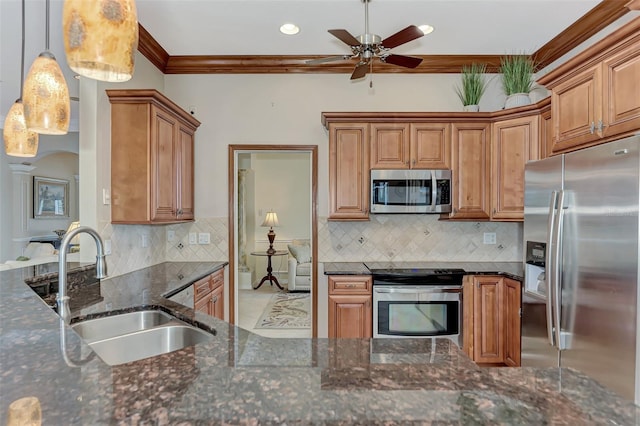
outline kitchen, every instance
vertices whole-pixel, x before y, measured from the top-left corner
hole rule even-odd
[[[304,138],[305,136],[309,136],[306,130],[301,128],[304,126],[297,127],[296,122],[287,123],[287,128],[291,130],[291,134],[286,135],[293,141],[303,138],[303,140],[317,140],[317,144],[321,147],[326,147],[326,135],[322,130],[318,124],[318,131],[314,133],[314,138]],[[170,93],[171,98],[178,99],[182,96],[185,98],[189,98],[196,95],[195,92],[199,89],[196,87],[192,87],[189,89],[187,84],[183,82],[183,78],[179,76],[167,76],[166,80],[176,84],[176,87],[169,88],[168,83],[166,88],[168,92],[176,92],[174,93]],[[213,220],[217,220],[220,219],[224,228],[225,222],[225,214],[226,214],[224,202],[227,198],[223,195],[220,195],[216,201],[215,197],[206,198],[202,201],[203,205],[207,208],[211,207],[211,209],[206,211],[213,211],[217,213],[213,215]],[[255,127],[255,130],[247,129],[248,136],[244,133],[243,138],[257,138],[260,136],[257,132],[261,132],[266,128],[271,128],[278,127],[279,124],[275,124],[268,119],[274,119],[278,115],[274,113],[270,116],[264,118],[264,121],[260,121]],[[103,88],[101,84],[93,82],[81,81],[81,87],[87,89],[89,94],[95,94],[96,98],[100,98],[101,100],[99,104],[104,107],[103,111],[108,111],[108,102],[104,96],[100,94],[100,89]],[[448,353],[452,361],[458,365],[462,364],[466,365],[464,361],[459,359],[455,359],[456,355],[457,354],[448,352],[445,348],[439,347],[429,347],[427,352],[426,344],[423,343],[424,347],[416,348],[416,353],[422,355],[429,353],[432,350],[438,350],[437,354],[439,354],[443,351]],[[226,179],[225,172],[226,174],[226,167],[220,166],[222,167],[216,167],[210,168],[211,172],[211,179],[207,181],[213,181],[224,182]],[[496,382],[500,382],[506,376],[517,373],[505,372],[496,372],[478,373],[480,377],[478,379],[480,383],[485,379],[489,380],[485,375],[490,375]],[[326,161],[327,155],[326,148],[321,148],[320,157],[320,165],[319,169],[321,176],[321,182],[326,182],[326,177],[322,178],[328,167],[327,166]],[[296,80],[296,79],[284,81],[284,79],[280,80],[275,77],[272,81],[278,82],[289,89],[296,90],[296,87],[300,90],[306,89],[306,86],[296,86]],[[297,401],[296,409],[304,410],[302,407],[306,408],[305,401],[301,401],[302,399],[309,398],[313,399],[315,395],[300,393],[300,400],[294,398],[292,401],[296,401],[290,405],[294,405]],[[99,121],[95,116],[93,117],[85,117],[89,122],[86,126],[90,128],[99,127],[104,130],[108,125]],[[123,267],[116,266],[115,269],[116,276],[132,270],[138,269],[140,265],[139,262],[136,266],[130,265]],[[515,235],[513,239],[513,245],[517,246],[519,244],[520,238],[518,238],[518,224],[508,224],[504,226],[508,226],[510,230],[512,226],[517,231],[508,231],[506,233],[513,232]],[[209,116],[220,117],[220,121],[224,121],[225,118],[232,118],[228,115],[225,115],[225,111],[220,110],[220,114],[214,114],[211,112],[207,113],[207,111],[197,113]],[[113,236],[120,232],[120,228],[106,224],[105,227],[107,231],[107,236]],[[204,379],[197,382],[198,385],[203,392],[213,391],[211,388],[211,384],[207,385]],[[507,256],[502,260],[518,261],[521,257],[522,253],[516,248],[515,250],[516,256]],[[152,235],[152,243],[164,244],[164,235]],[[326,200],[322,195],[319,199],[319,208],[320,212],[327,210],[326,204]],[[316,112],[309,111],[309,121],[313,120],[314,124],[315,123],[319,123],[319,118]],[[354,410],[354,419],[363,419],[361,417],[356,416],[357,411],[358,399],[357,401],[358,396],[354,396],[356,400],[350,409]],[[322,257],[320,258],[324,261],[330,261],[335,260],[341,257],[341,253],[334,253],[332,257],[327,256],[326,258]],[[108,207],[99,206],[100,216],[103,220],[108,214]],[[493,226],[497,228],[501,227],[504,224],[478,223],[477,226],[484,227],[491,227]],[[304,389],[304,383],[299,383],[296,387],[292,385],[292,387],[288,388],[291,392],[287,393],[288,395],[298,389]],[[345,108],[344,104],[336,105],[331,109],[332,104],[328,101],[329,107],[324,110],[337,110]],[[382,87],[386,76],[376,76],[376,84]],[[96,138],[104,142],[106,139],[108,144],[108,139],[103,135],[108,134],[108,131],[102,134],[98,133]],[[157,76],[157,72],[152,67],[147,65],[147,69],[145,70]],[[223,81],[232,81],[236,79],[236,77],[230,77],[226,76],[219,79]],[[362,259],[362,254],[355,253],[352,260],[356,261]],[[397,105],[397,108],[407,109],[407,105],[406,100],[402,103]],[[139,60],[137,65],[144,70],[145,68],[145,64],[143,59]],[[98,158],[109,158],[108,155],[102,155],[105,153],[93,153]],[[459,225],[461,227],[468,227],[473,230],[475,225],[474,223]],[[475,230],[477,238],[481,238],[484,230]],[[326,360],[321,357],[318,361],[318,366],[323,366]],[[207,190],[202,188],[202,186],[207,184],[197,182],[196,185],[200,185],[200,193]],[[194,78],[194,80],[205,80],[206,76],[199,76]],[[331,382],[325,381],[324,386],[336,386],[335,383],[331,385]],[[154,259],[151,259],[147,265],[144,264],[140,266],[149,266],[154,263]],[[441,400],[435,398],[433,404],[433,408],[437,407],[437,402]],[[229,136],[222,135],[222,139],[229,138],[229,140],[236,140]],[[276,359],[265,354],[265,360]],[[100,367],[98,373],[102,372],[106,373],[107,370]],[[208,160],[197,157],[197,161],[205,162]],[[436,228],[445,225],[440,225],[434,222],[433,226]],[[141,250],[135,247],[132,251],[134,256],[136,254],[136,250]],[[44,346],[52,351],[54,345]],[[415,84],[416,79],[408,79],[413,81],[407,85]],[[369,406],[370,403],[366,403],[363,401],[359,401],[365,406]],[[357,383],[352,385],[351,389],[357,389]],[[427,105],[426,109],[431,109],[429,110],[439,109],[435,107],[431,108]],[[215,259],[226,258],[226,255],[213,258]],[[376,86],[376,90],[383,91],[383,88]],[[606,408],[602,406],[597,406],[598,409],[604,410]],[[394,82],[393,86],[396,90],[399,86]],[[258,90],[257,85],[251,88],[251,90]],[[84,165],[83,167],[87,168],[94,167],[90,165]],[[223,238],[225,237],[224,232],[218,237]],[[390,108],[395,107],[392,105],[384,104]],[[201,164],[200,168],[203,169],[207,167]],[[468,233],[464,229],[459,233]],[[97,389],[90,386],[90,389],[95,391]],[[208,370],[212,374],[216,372],[213,370]],[[216,92],[217,97],[220,95],[220,91]],[[209,360],[214,363],[220,360]],[[221,379],[227,379],[232,380],[227,376]],[[270,93],[276,97],[278,93]],[[215,326],[220,326],[220,324],[214,322]],[[434,84],[433,90],[435,89],[438,84]],[[449,83],[442,86],[450,87]],[[228,97],[234,99],[231,93]],[[528,377],[522,377],[523,380],[527,380]],[[334,226],[330,224],[325,225],[328,227]],[[384,378],[384,374],[377,377]],[[600,401],[608,401],[605,399],[600,399]],[[196,163],[196,168],[199,168],[198,163]],[[216,88],[222,90],[222,88],[216,86]],[[224,158],[224,154],[218,157]],[[225,185],[219,185],[224,189]],[[337,92],[334,96],[339,97]],[[454,110],[453,106],[448,109]],[[35,307],[35,305],[28,305],[31,307]],[[399,259],[402,260],[412,260],[410,259]],[[211,142],[204,142],[203,144],[210,143]],[[108,166],[104,169],[108,171]],[[227,243],[223,242],[222,246],[223,246]],[[318,344],[322,347],[322,342]],[[355,366],[358,367],[357,360]],[[265,379],[266,379],[268,375],[264,375]],[[424,108],[422,105],[418,108]],[[219,205],[215,204],[217,200]],[[321,354],[324,352],[320,351],[318,352]],[[242,375],[237,378],[241,379]],[[148,84],[148,80],[144,83]],[[246,104],[242,106],[246,108]],[[98,176],[102,173],[98,172]],[[98,188],[102,185],[98,184]],[[127,227],[127,231],[131,229]],[[390,350],[394,348],[386,348]],[[349,366],[348,362],[345,366]],[[336,382],[340,382],[337,378]],[[339,391],[337,395],[341,395]],[[135,235],[130,238],[135,238]],[[213,408],[208,409],[213,411]],[[321,190],[320,193],[325,192]],[[122,247],[127,246],[123,244]],[[226,100],[227,97],[223,96]],[[228,352],[227,348],[224,349]],[[336,76],[336,82],[338,79]],[[333,78],[327,78],[330,80]],[[123,86],[117,86],[120,88]],[[184,92],[190,92],[188,94]],[[217,113],[219,111],[213,111]],[[355,244],[361,244],[356,242]],[[358,247],[356,245],[352,247]],[[310,381],[313,378],[309,378]],[[83,143],[81,139],[81,144]]]

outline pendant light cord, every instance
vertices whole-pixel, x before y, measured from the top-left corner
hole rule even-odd
[[[47,51],[49,51],[49,27],[50,7],[50,1],[46,0],[46,33],[45,46]]]
[[[21,54],[21,62],[20,85],[20,100],[22,100],[23,94],[24,75],[24,71],[25,43],[25,0],[22,0],[22,30],[21,37],[22,35]]]

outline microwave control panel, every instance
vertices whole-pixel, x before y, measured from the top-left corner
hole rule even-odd
[[[441,204],[450,204],[450,180],[437,180],[437,193],[436,204],[440,205]]]

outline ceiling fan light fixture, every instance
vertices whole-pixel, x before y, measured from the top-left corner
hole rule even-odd
[[[112,82],[123,82],[131,79],[134,71],[134,59],[138,44],[138,26],[136,5],[134,0],[109,0],[103,1],[65,0],[63,10],[63,30],[65,51],[69,67],[80,75],[97,80]]]
[[[287,35],[294,35],[299,33],[300,32],[300,28],[296,25],[292,23],[284,23],[280,28],[280,32]]]
[[[429,34],[434,31],[434,27],[428,24],[424,24],[417,27],[423,32],[424,36],[425,35]]]

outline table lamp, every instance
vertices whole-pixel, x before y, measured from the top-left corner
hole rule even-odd
[[[272,228],[275,226],[279,226],[278,218],[276,213],[270,210],[266,215],[264,220],[261,226],[266,227],[271,227],[267,235],[270,244],[267,253],[275,253],[275,249],[273,248],[273,244],[276,235]]]

